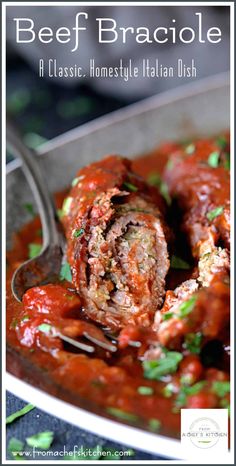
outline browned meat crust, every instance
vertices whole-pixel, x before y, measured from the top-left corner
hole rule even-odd
[[[165,289],[165,278],[169,265],[166,237],[167,229],[164,223],[162,212],[163,206],[161,198],[155,189],[149,187],[139,178],[130,171],[130,162],[117,156],[111,156],[82,170],[77,175],[77,182],[71,191],[68,211],[63,218],[68,244],[68,259],[72,269],[73,282],[84,303],[85,311],[89,317],[103,324],[113,328],[122,327],[129,323],[145,326],[151,325],[156,309],[161,306]]]

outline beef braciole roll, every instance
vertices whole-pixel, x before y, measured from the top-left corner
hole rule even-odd
[[[168,186],[171,196],[176,198],[179,206],[183,213],[183,228],[189,240],[192,250],[193,255],[197,258],[201,256],[206,247],[205,242],[214,245],[218,245],[228,249],[230,242],[230,184],[229,161],[229,140],[228,136],[223,136],[218,138],[197,141],[187,146],[183,146],[172,154],[168,163],[167,168],[164,173],[164,179]]]
[[[72,280],[83,301],[85,311],[89,317],[111,328],[120,328],[129,323],[148,327],[152,323],[155,311],[161,306],[165,290],[165,278],[169,268],[169,263],[167,245],[168,230],[163,219],[163,201],[156,189],[148,187],[146,183],[131,171],[129,160],[116,156],[109,156],[103,160],[92,164],[80,171],[75,179],[70,193],[64,204],[62,221],[64,225],[68,244],[67,254],[72,273]]]
[[[186,335],[200,332],[202,337],[219,339],[224,342],[229,340],[230,301],[229,296],[229,278],[230,260],[229,255],[230,233],[230,186],[229,163],[229,143],[228,136],[214,139],[197,141],[189,146],[176,150],[171,156],[164,174],[164,179],[167,184],[171,195],[176,198],[177,203],[183,214],[182,226],[191,247],[192,253],[196,260],[198,272],[197,277],[181,284],[176,290],[167,292],[164,305],[161,311],[156,313],[154,321],[154,328],[157,332],[158,341],[162,344],[177,347]]]

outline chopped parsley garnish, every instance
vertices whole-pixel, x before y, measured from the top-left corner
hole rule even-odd
[[[53,441],[54,436],[53,432],[49,431],[44,431],[46,432],[41,432],[39,433],[26,438],[26,442],[28,446],[36,448],[44,449],[45,450],[49,449]]]
[[[147,360],[142,363],[144,371],[144,377],[148,379],[155,380],[161,380],[163,376],[176,372],[179,364],[183,357],[181,353],[173,351],[166,351],[161,359],[155,360]]]
[[[207,219],[210,221],[214,220],[214,219],[223,213],[224,207],[222,206],[220,206],[210,211],[206,214]]]
[[[43,332],[41,333],[49,334],[52,328],[52,326],[51,325],[46,323],[43,323],[41,324],[37,327],[39,331]]]
[[[159,189],[161,194],[165,200],[167,204],[167,205],[171,205],[171,196],[170,198],[168,187],[166,183],[162,181]]]
[[[217,145],[222,149],[226,149],[225,148],[227,145],[227,139],[223,136],[219,136],[216,141]]]
[[[33,204],[31,203],[25,203],[24,206],[25,210],[32,216],[34,217],[36,215],[34,209]]]
[[[219,403],[222,408],[228,409],[228,415],[230,415],[230,404],[228,399],[224,398],[223,397],[220,401],[220,403]]]
[[[226,170],[230,170],[230,155],[229,153],[225,153],[225,156],[224,167]]]
[[[173,384],[171,383],[168,384],[164,387],[163,392],[164,397],[168,398],[172,396],[173,393],[175,393],[175,388]]]
[[[220,156],[220,152],[219,151],[215,151],[211,153],[208,158],[208,165],[213,168],[217,168],[219,165]]]
[[[192,353],[197,354],[199,354],[201,350],[202,336],[203,335],[199,332],[195,333],[190,333],[185,336],[185,340],[184,345],[185,348]]]
[[[147,180],[150,185],[155,187],[158,188],[159,191],[162,196],[165,200],[168,205],[172,204],[171,203],[171,197],[170,197],[167,184],[163,181],[159,173],[150,173]]]
[[[191,296],[188,300],[180,304],[178,312],[178,317],[181,319],[185,318],[187,316],[191,313],[194,308],[197,298],[197,296]]]
[[[28,252],[29,259],[31,259],[38,256],[40,254],[42,247],[42,245],[37,243],[30,243],[28,246],[29,254]]]
[[[195,145],[193,144],[189,144],[185,149],[185,153],[189,155],[193,154],[195,151]]]
[[[64,199],[62,207],[62,216],[67,215],[68,215],[73,198],[72,197],[68,197]]]
[[[14,460],[24,460],[24,458],[22,454],[19,454],[23,451],[24,445],[24,443],[20,440],[14,437],[12,437],[9,441],[7,448],[8,452],[10,452],[11,453]]]
[[[154,391],[152,387],[144,386],[139,386],[137,390],[139,394],[146,396],[147,395],[151,395],[155,392]]]
[[[122,410],[118,408],[112,407],[108,407],[106,410],[108,413],[122,420],[133,422],[137,422],[139,420],[138,416],[132,413],[129,413]]]
[[[71,183],[72,188],[73,187],[76,186],[77,182],[78,184],[79,178],[80,177],[77,177],[73,179]]]
[[[162,314],[162,320],[165,321],[171,319],[174,315],[174,313],[170,311],[163,313]]]
[[[21,322],[26,322],[30,320],[30,319],[29,315],[26,315],[22,317]]]
[[[74,230],[73,235],[73,237],[78,238],[76,237],[80,237],[84,232],[84,229],[82,228],[80,229]]]
[[[6,424],[10,424],[11,423],[22,416],[26,414],[35,408],[36,407],[31,404],[27,404],[27,405],[22,408],[22,409],[17,411],[14,413],[10,415],[6,418]]]
[[[57,215],[59,219],[60,220],[63,216],[63,210],[61,209],[57,209]]]
[[[137,192],[138,190],[138,188],[133,184],[127,181],[126,180],[123,184],[124,188],[126,188],[130,191],[133,192]]]
[[[14,318],[11,323],[10,325],[10,329],[16,329],[17,325],[18,327],[18,323],[19,323],[17,318]]]
[[[68,262],[65,262],[62,266],[60,272],[60,280],[66,280],[70,282],[72,282],[72,276],[70,266]]]
[[[157,419],[153,418],[150,418],[148,424],[150,429],[155,432],[159,430],[160,430],[161,426],[161,422]]]
[[[171,260],[170,265],[172,269],[179,269],[188,270],[190,269],[190,265],[184,260],[181,258],[177,256],[173,255],[171,258]]]
[[[218,396],[223,398],[224,396],[230,392],[230,382],[228,381],[215,381],[212,386],[212,389],[214,393]]]
[[[191,386],[187,385],[183,385],[180,390],[176,398],[175,402],[176,406],[180,407],[185,405],[187,400],[188,395],[189,396],[198,394],[202,389],[205,386],[206,382],[204,381],[200,381]]]

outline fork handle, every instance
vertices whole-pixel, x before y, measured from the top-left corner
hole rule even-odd
[[[9,119],[7,117],[6,134],[6,139],[7,145],[13,154],[21,159],[22,163],[22,167],[27,180],[32,190],[38,209],[42,224],[43,238],[43,249],[51,245],[60,245],[60,237],[58,229],[58,224],[55,206],[45,180],[40,169],[37,159],[37,154],[26,146],[23,142],[21,137],[17,130]]]

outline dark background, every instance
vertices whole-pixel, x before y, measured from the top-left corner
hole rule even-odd
[[[22,131],[25,143],[34,149],[44,142],[71,129],[98,117],[127,105],[148,95],[148,90],[143,90],[133,96],[122,95],[121,91],[118,96],[114,87],[114,93],[96,90],[90,83],[69,87],[49,81],[40,79],[34,69],[23,55],[19,55],[18,50],[8,43],[7,48],[7,110],[15,120]],[[127,448],[72,426],[37,409],[34,410],[7,427],[7,443],[12,436],[22,440],[38,432],[52,430],[55,435],[52,450],[62,450],[64,443],[70,450],[74,445],[90,447],[101,445],[118,450],[123,450]],[[202,71],[201,76],[212,74],[229,69],[222,49],[219,53],[197,57],[203,60],[201,66]],[[213,15],[215,23],[220,25],[226,38],[225,47],[225,54],[228,55],[229,29],[228,25],[229,9],[222,7],[207,8],[209,16]],[[26,403],[7,392],[7,415],[20,409]],[[129,460],[156,460],[161,458],[156,455],[151,455],[135,450]],[[167,89],[172,85],[166,80],[156,89],[156,93]],[[179,50],[177,46],[174,53],[178,58]],[[212,60],[212,67],[205,61]],[[11,161],[9,153],[6,160]],[[185,47],[186,55],[189,47]],[[8,459],[13,458],[8,453]],[[170,54],[170,49],[165,52]],[[174,85],[182,84],[178,82]]]

